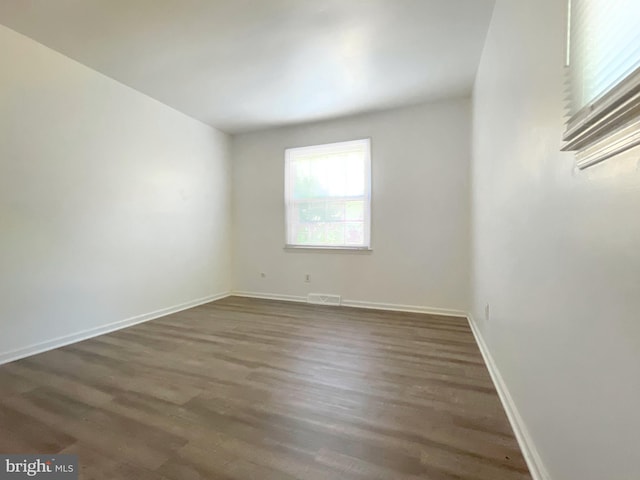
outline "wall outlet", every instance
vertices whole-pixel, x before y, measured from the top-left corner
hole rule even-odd
[[[310,281],[310,274],[305,274],[305,283],[310,283],[311,279]]]
[[[488,302],[485,307],[485,320],[488,321],[489,321],[490,317],[490,305]]]

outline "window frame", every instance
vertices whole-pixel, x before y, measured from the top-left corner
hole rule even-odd
[[[364,138],[298,147],[291,147],[285,148],[284,177],[285,186],[284,191],[284,233],[285,239],[284,246],[285,250],[298,250],[337,252],[341,251],[348,252],[367,252],[372,251],[372,155],[372,142],[369,136]],[[365,144],[365,193],[363,197],[365,202],[364,221],[364,245],[321,245],[289,243],[289,216],[292,210],[289,206],[293,204],[291,188],[292,184],[289,179],[290,165],[294,152],[325,149],[328,151],[335,150],[340,146],[347,146],[351,144]]]
[[[637,69],[602,96],[575,114],[567,123],[567,129],[562,140],[566,142],[562,151],[576,151],[577,166],[582,169],[600,162],[640,145],[640,69]]]
[[[601,162],[640,145],[640,66],[623,78],[607,91],[589,103],[569,118],[563,137],[564,144],[561,151],[575,151],[577,168],[583,169]],[[571,14],[572,2],[568,0],[567,45],[567,68],[570,76],[571,63],[570,52],[572,39],[571,22]],[[569,89],[575,88],[570,84]]]

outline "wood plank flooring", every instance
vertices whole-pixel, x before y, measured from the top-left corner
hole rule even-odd
[[[334,479],[522,480],[531,478],[467,323],[464,319],[416,314],[329,307],[232,297],[9,364],[0,367],[0,453],[78,453],[82,479],[192,480],[197,479],[323,480]]]

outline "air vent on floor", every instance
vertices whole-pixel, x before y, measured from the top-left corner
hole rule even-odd
[[[341,303],[341,296],[337,295],[321,294],[312,293],[307,296],[307,302],[312,304],[329,305],[339,306]]]

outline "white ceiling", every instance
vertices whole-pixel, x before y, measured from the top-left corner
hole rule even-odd
[[[0,0],[0,23],[208,124],[230,133],[340,116],[470,93],[493,7],[493,0]]]

